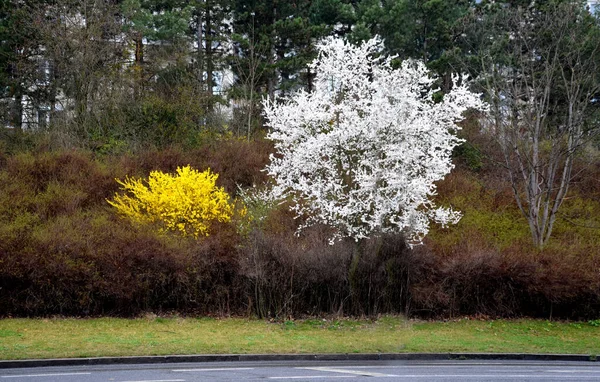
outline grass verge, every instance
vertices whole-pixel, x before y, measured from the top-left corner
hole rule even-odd
[[[536,320],[461,320],[446,322],[428,322],[410,321],[396,317],[384,317],[377,320],[327,320],[317,319],[272,323],[254,319],[168,318],[155,317],[134,319],[99,318],[93,319],[0,319],[0,359],[12,359],[187,354],[261,353],[356,353],[397,352],[515,352],[538,353],[600,354],[600,328],[589,323],[571,323]]]

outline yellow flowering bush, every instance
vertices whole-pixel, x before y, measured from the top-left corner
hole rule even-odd
[[[146,183],[140,179],[127,178],[123,181],[116,179],[126,194],[116,194],[113,200],[107,202],[115,207],[119,213],[129,218],[136,223],[147,224],[159,224],[161,231],[176,231],[186,236],[208,236],[211,222],[215,221],[224,222],[230,222],[234,212],[234,206],[225,190],[215,184],[219,174],[212,174],[209,169],[202,173],[188,166],[177,168],[176,174],[170,174],[152,170]]]

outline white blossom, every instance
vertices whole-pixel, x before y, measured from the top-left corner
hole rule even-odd
[[[471,93],[464,84],[458,85],[437,104],[433,99],[432,79],[423,63],[416,61],[404,61],[399,69],[392,69],[392,57],[381,56],[383,44],[377,37],[358,46],[331,37],[318,46],[319,54],[312,67],[316,74],[314,92],[298,91],[288,98],[265,101],[264,107],[269,133],[267,137],[275,142],[276,154],[272,155],[267,170],[276,183],[272,191],[275,197],[292,201],[294,212],[307,218],[307,224],[324,223],[337,229],[336,238],[351,237],[358,241],[374,233],[405,232],[410,242],[419,242],[428,233],[430,220],[443,224],[457,223],[460,212],[436,207],[430,198],[436,194],[435,182],[444,178],[452,169],[451,152],[461,141],[452,132],[466,109],[483,107],[478,95]]]

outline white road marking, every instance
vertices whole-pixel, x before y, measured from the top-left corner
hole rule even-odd
[[[247,370],[252,370],[255,368],[200,368],[196,369],[176,369],[171,371],[176,372],[196,372],[215,371],[226,371]]]
[[[120,381],[123,382],[185,382],[185,380],[183,379],[172,379],[168,380],[144,380],[126,381]]]
[[[464,374],[422,374],[418,375],[414,374],[412,375],[399,375],[394,377],[401,378],[446,378],[450,377],[463,378],[475,379],[488,378],[499,378],[503,379],[512,378],[543,379],[559,379],[557,380],[572,379],[577,380],[588,379],[597,380],[598,376],[570,376],[560,375],[560,376],[521,374],[488,374],[484,375]]]
[[[333,376],[311,375],[310,375],[308,376],[297,376],[277,377],[267,377],[270,379],[317,379],[342,378],[354,378],[358,377],[355,375],[351,375]]]
[[[351,366],[352,369],[376,369],[380,368],[391,369],[422,369],[443,368],[449,367],[458,368],[466,368],[474,365],[450,365],[446,366],[442,365],[437,365],[433,366],[429,365],[387,365],[382,365],[380,366]],[[533,365],[541,369],[534,372],[555,373],[596,373],[600,375],[600,365],[591,365],[583,367],[579,366],[573,366],[573,368],[565,369],[549,369],[540,365]],[[498,368],[492,369],[487,369],[486,372],[506,372],[508,367],[514,371],[515,365],[500,365],[491,363],[486,365],[494,365]],[[478,366],[481,364],[473,364]]]
[[[16,375],[0,376],[2,378],[16,378],[37,377],[43,377],[64,376],[85,375],[91,375],[91,373],[89,372],[83,372],[79,373],[62,373],[42,374],[36,374],[20,375]]]
[[[531,367],[549,367],[544,365],[536,364],[525,364],[521,365],[507,364],[506,365],[495,363],[466,363],[462,364],[452,364],[446,365],[442,364],[410,365],[384,365],[362,366],[348,366],[354,369],[357,369],[396,368],[462,368],[472,366],[480,366],[482,365],[495,366],[499,368],[512,368],[524,366]],[[599,368],[600,365],[591,365],[587,366],[573,366],[573,368],[578,368],[577,370],[584,368]],[[563,366],[555,366],[558,367],[565,367]]]
[[[598,370],[557,370],[553,370],[549,369],[551,370],[544,370],[544,372],[557,373],[596,373],[600,374],[600,369]]]
[[[185,380],[183,379],[172,379],[168,380],[145,380],[127,381],[121,381],[124,382],[185,382]]]
[[[336,373],[340,373],[357,375],[361,376],[382,377],[397,377],[397,375],[386,374],[380,373],[363,371],[359,371],[347,369],[338,368],[324,367],[303,367],[298,369],[312,370],[329,372]]]

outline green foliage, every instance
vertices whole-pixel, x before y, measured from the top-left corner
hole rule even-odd
[[[366,31],[365,27],[369,28],[371,36],[378,34],[384,39],[386,48],[390,54],[397,54],[402,59],[413,58],[422,60],[427,63],[428,67],[442,77],[442,88],[446,91],[451,84],[449,76],[451,72],[456,72],[461,60],[462,51],[457,41],[461,33],[461,24],[463,17],[470,13],[471,0],[392,0],[388,1],[362,0],[356,5],[356,11],[358,22],[352,32],[354,39],[365,39]]]
[[[467,141],[466,141],[461,144],[455,148],[453,153],[454,157],[459,159],[463,161],[471,171],[479,171],[483,166],[483,155],[479,149],[475,146]]]
[[[514,203],[512,190],[507,182],[499,181],[502,169],[482,167],[475,172],[467,172],[463,170],[456,170],[445,180],[438,185],[439,197],[442,201],[460,210],[463,214],[461,221],[455,226],[446,228],[434,227],[429,238],[434,250],[446,255],[462,251],[466,245],[474,248],[504,252],[515,250],[525,253],[537,253],[531,246],[527,222]],[[596,249],[600,244],[600,203],[592,197],[583,197],[578,187],[571,188],[572,196],[566,199],[561,208],[561,213],[557,219],[553,238],[544,250],[562,257],[577,256],[588,258],[598,258]]]
[[[332,32],[334,28],[342,25],[343,31],[348,31],[354,21],[353,8],[349,1],[339,0],[329,0],[278,2],[276,6],[269,0],[250,1],[246,0],[235,0],[233,8],[233,26],[234,36],[239,54],[232,59],[238,63],[232,68],[239,78],[248,78],[250,70],[254,70],[257,77],[254,91],[258,94],[266,94],[271,97],[278,91],[285,93],[300,88],[311,89],[315,73],[308,69],[308,64],[316,57],[315,42]],[[258,57],[259,65],[253,67],[250,61]]]
[[[244,219],[240,220],[240,231],[246,235],[250,233],[253,229],[264,230],[265,221],[277,206],[277,201],[269,199],[267,190],[260,190],[255,186],[251,188],[245,189],[238,186],[237,196],[239,200],[246,209],[246,215]]]
[[[529,238],[527,223],[518,210],[512,203],[512,196],[507,189],[500,190],[486,187],[474,174],[459,171],[455,171],[439,184],[439,197],[443,203],[450,205],[462,212],[463,216],[459,222],[454,226],[443,228],[435,227],[430,234],[430,238],[442,252],[447,252],[467,240],[476,239],[491,248],[503,249]]]
[[[567,198],[561,207],[561,211],[556,223],[554,233],[554,239],[549,242],[549,247],[556,250],[568,251],[585,254],[591,257],[596,257],[597,253],[597,248],[600,247],[600,201],[597,199],[582,197],[577,190],[571,190],[571,196]]]
[[[479,242],[483,247],[505,250],[516,245],[523,246],[523,253],[532,251],[526,243],[530,240],[527,222],[513,202],[512,191],[507,183],[499,183],[484,172],[480,175],[461,171],[456,171],[439,185],[439,199],[464,213],[461,221],[455,226],[442,229],[436,226],[432,231],[430,239],[436,244],[437,249],[446,253],[468,241]],[[560,215],[557,220],[554,234],[555,238],[548,243],[548,250],[565,253],[592,254],[598,253],[594,248],[600,245],[600,237],[597,233],[600,228],[600,203],[595,200],[577,195],[577,190],[572,189],[573,195],[565,200]],[[484,169],[480,168],[476,170],[481,173]]]
[[[12,0],[0,0],[0,62],[0,121],[2,121],[1,129],[9,125],[20,131],[22,127],[22,117],[19,112],[22,107],[17,103],[25,94],[36,102],[40,94],[36,81],[38,76],[36,64],[28,58],[44,53],[41,44],[32,43],[42,40],[40,33],[32,19],[32,10],[40,6],[49,6],[45,1],[36,1],[25,4]]]
[[[168,99],[155,95],[148,95],[137,109],[130,109],[129,115],[131,119],[130,123],[134,130],[134,139],[140,139],[160,147],[166,147],[172,144],[179,143],[184,145],[193,143],[196,135],[202,132],[200,120],[204,114],[200,104],[193,101],[194,93],[185,93],[185,88],[178,88],[180,92],[177,97]]]
[[[80,144],[100,153],[117,155],[137,150],[141,147],[152,147],[163,148],[173,145],[178,145],[190,148],[202,146],[201,135],[218,133],[223,126],[209,126],[205,125],[206,116],[203,104],[206,97],[187,83],[193,79],[181,68],[169,68],[156,75],[160,82],[147,90],[145,94],[134,100],[129,98],[103,104],[95,111],[89,115],[89,121],[85,123],[85,132],[77,138]]]
[[[121,9],[123,13],[128,19],[129,23],[125,25],[125,30],[132,30],[140,34],[153,41],[172,41],[184,37],[189,27],[189,20],[191,17],[191,7],[187,1],[159,0],[126,0],[121,3]]]

